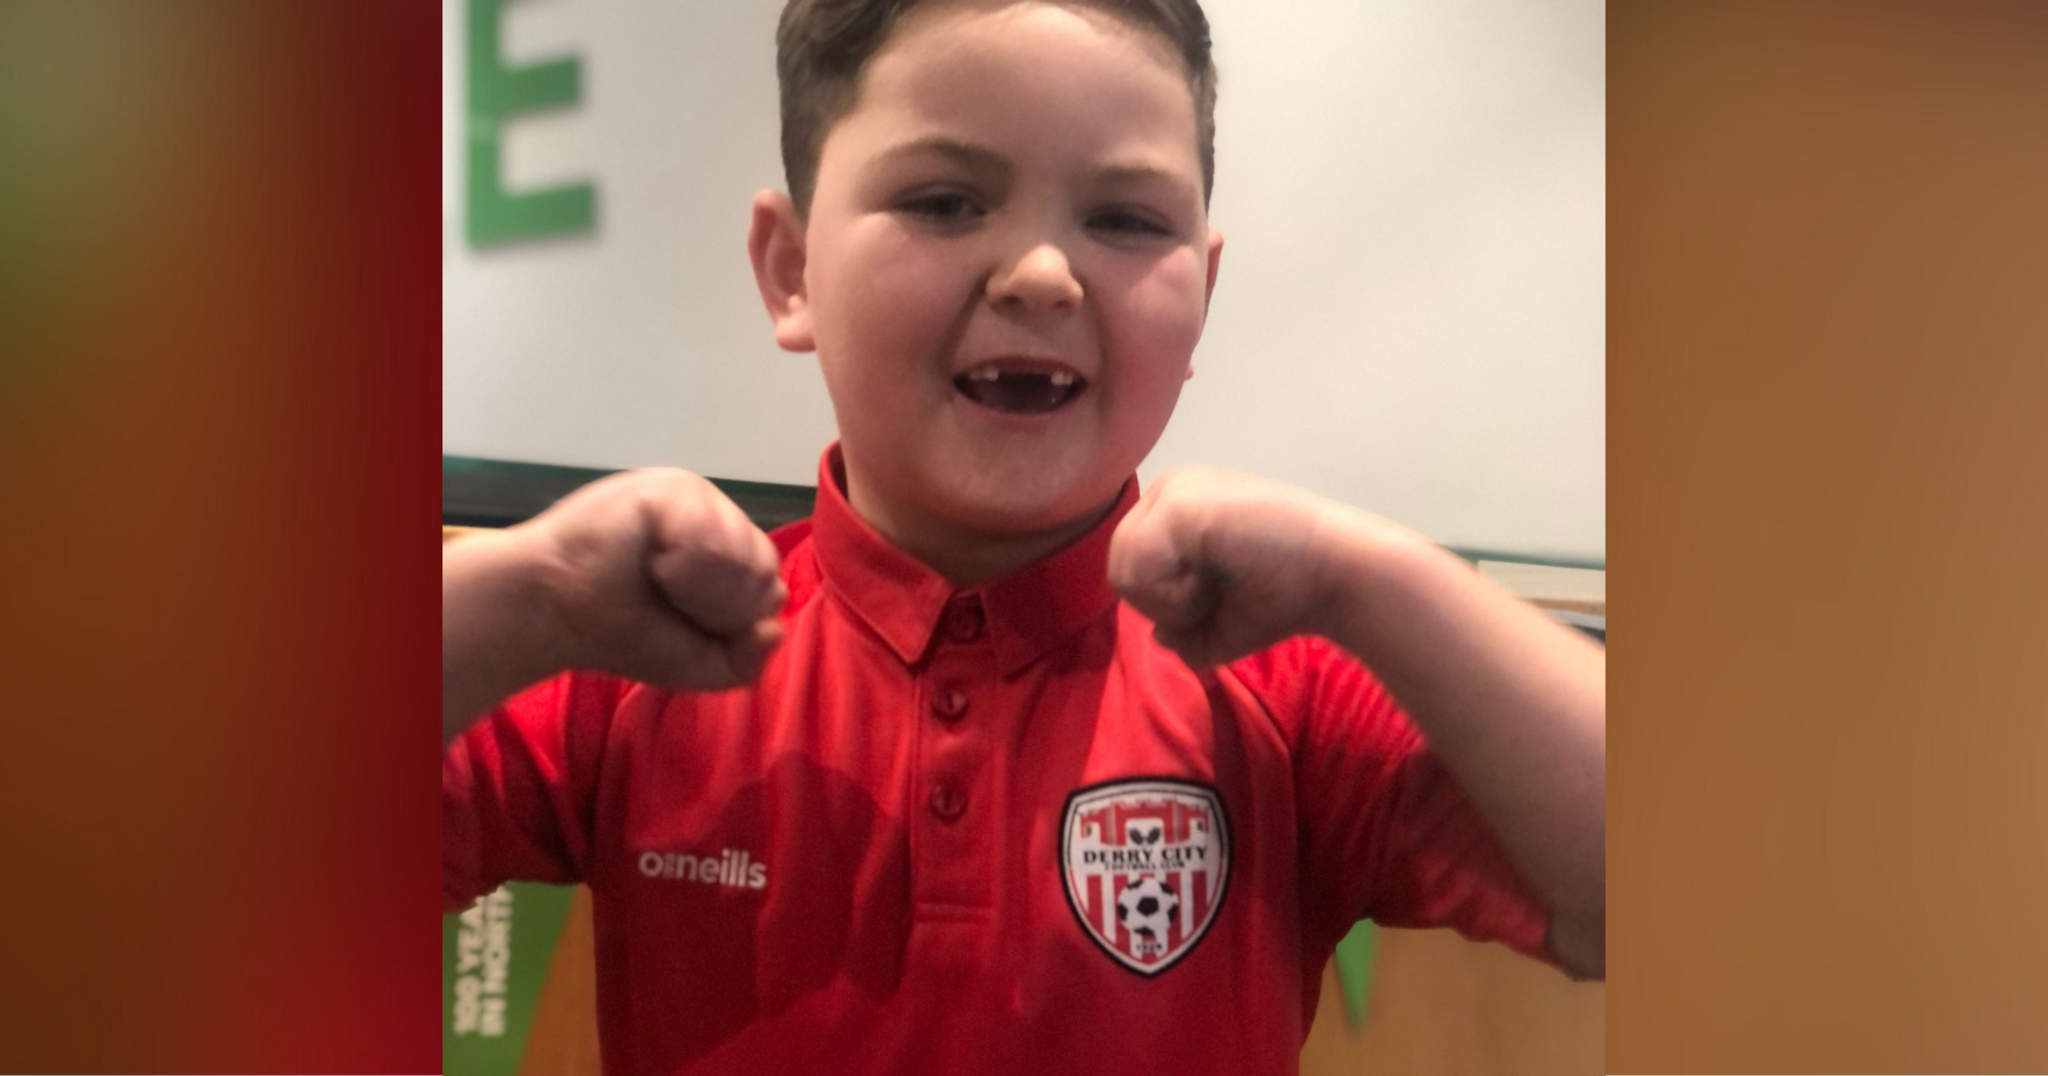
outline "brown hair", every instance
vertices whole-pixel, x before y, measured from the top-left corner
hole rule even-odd
[[[821,151],[827,130],[852,106],[863,68],[900,21],[921,0],[787,0],[777,31],[777,62],[781,107],[781,149],[788,190],[799,214],[808,217]],[[1205,204],[1214,184],[1214,111],[1217,79],[1207,21],[1197,0],[1076,0],[1157,32],[1177,50],[1183,62],[1194,101]]]

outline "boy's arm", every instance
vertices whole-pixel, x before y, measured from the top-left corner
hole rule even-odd
[[[550,657],[562,648],[549,640],[551,612],[531,544],[513,531],[471,534],[443,548],[443,747],[456,738],[475,718],[514,693],[562,670]]]
[[[1553,912],[1551,951],[1577,975],[1604,976],[1604,827],[1605,651],[1529,607],[1419,535],[1377,517],[1272,483],[1214,471],[1182,471],[1160,479],[1120,525],[1109,559],[1112,581],[1133,605],[1155,620],[1160,641],[1197,666],[1224,663],[1293,635],[1321,634],[1361,658],[1399,701]]]
[[[1551,951],[1582,977],[1604,978],[1605,651],[1578,633],[1557,624],[1449,553],[1409,532],[1384,529],[1360,512],[1339,523],[1353,532],[1330,543],[1335,551],[1329,626],[1321,633],[1363,659],[1406,710],[1516,862],[1553,908]]]
[[[449,543],[443,548],[443,748],[486,710],[528,685],[567,669],[600,670],[658,686],[712,691],[752,681],[782,637],[778,613],[786,597],[774,544],[723,494],[699,476],[673,469],[652,469],[616,474],[584,487],[528,523],[498,533],[473,536]]]

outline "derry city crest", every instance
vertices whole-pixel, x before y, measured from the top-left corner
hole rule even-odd
[[[1207,932],[1222,902],[1231,864],[1228,825],[1222,801],[1213,789],[1181,780],[1146,778],[1110,782],[1075,791],[1068,799],[1061,828],[1061,864],[1067,901],[1084,930],[1107,954],[1127,968],[1147,977],[1159,974],[1188,954]]]

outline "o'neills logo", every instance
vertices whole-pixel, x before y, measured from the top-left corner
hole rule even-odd
[[[1061,830],[1061,863],[1070,907],[1091,939],[1123,966],[1148,977],[1159,974],[1188,954],[1205,935],[1220,907],[1229,875],[1230,847],[1227,818],[1221,798],[1212,788],[1167,778],[1115,781],[1076,791],[1068,799]]]
[[[685,853],[645,851],[640,854],[638,863],[641,874],[648,877],[759,890],[766,885],[766,864],[752,861],[750,853],[727,848],[718,854],[698,856]]]

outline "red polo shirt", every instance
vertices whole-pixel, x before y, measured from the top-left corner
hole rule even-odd
[[[1392,926],[1444,925],[1542,957],[1547,914],[1391,697],[1357,661],[1324,640],[1296,639],[1222,668],[1193,671],[1153,641],[1150,623],[1115,598],[1104,573],[1110,533],[1137,496],[1134,480],[1109,518],[1074,544],[1015,575],[963,592],[880,538],[850,510],[828,450],[814,517],[776,532],[789,592],[786,640],[755,686],[718,693],[674,693],[594,674],[568,674],[528,690],[470,729],[444,755],[444,894],[451,911],[508,880],[588,883],[594,898],[601,1044],[607,1073],[1294,1073],[1331,948],[1361,916]]]

